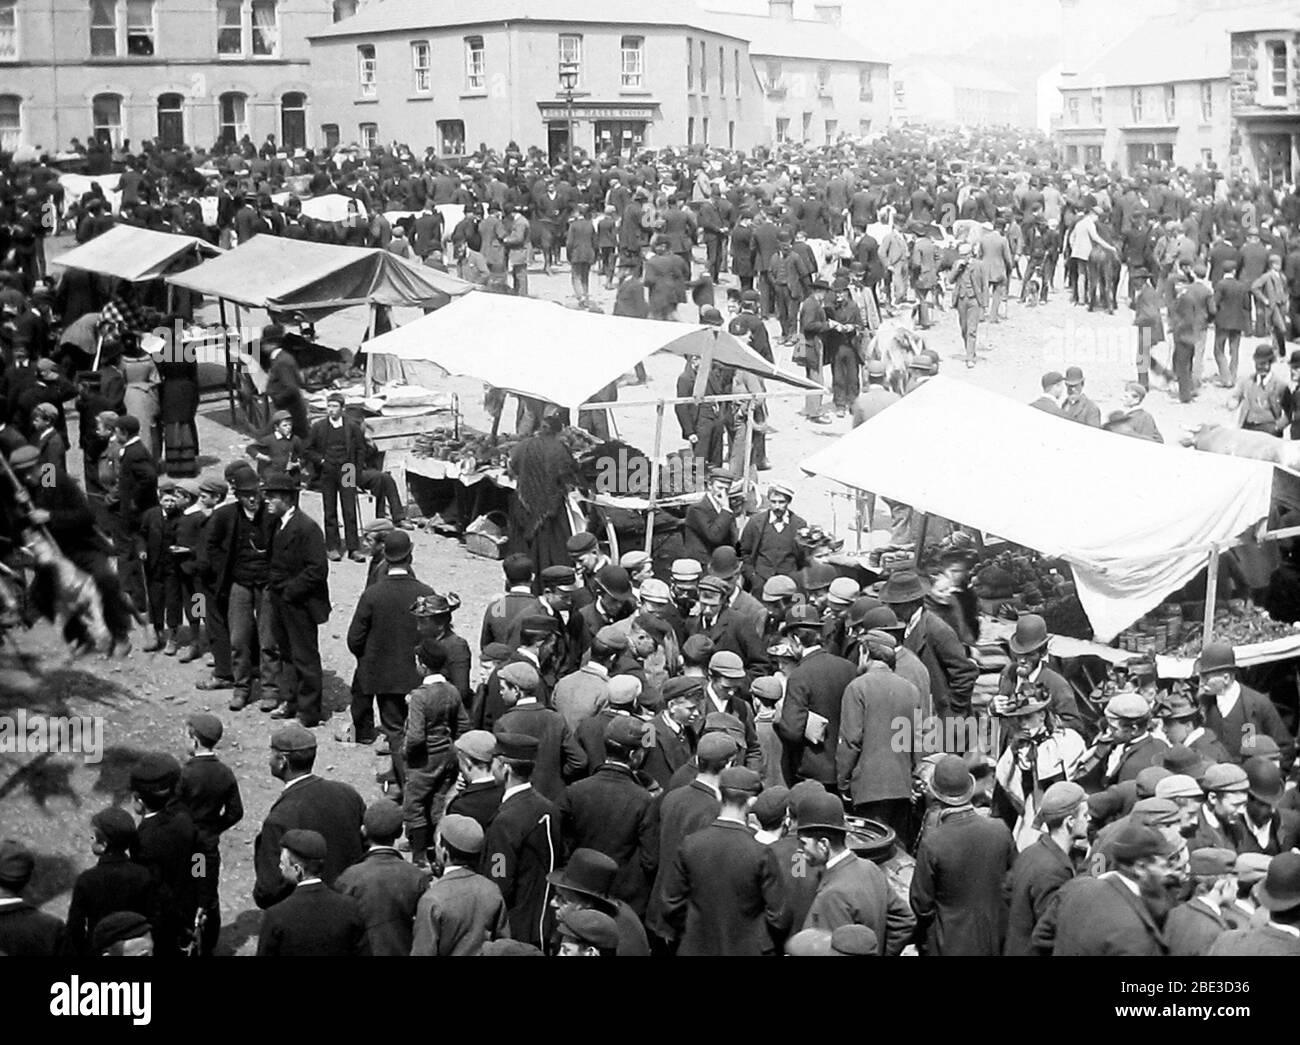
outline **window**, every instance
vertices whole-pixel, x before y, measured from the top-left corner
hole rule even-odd
[[[252,52],[253,56],[272,57],[278,53],[278,22],[277,5],[275,0],[252,0],[251,8]]]
[[[720,95],[725,95],[725,52],[723,47],[719,46],[718,51],[718,65],[719,91]]]
[[[465,150],[465,129],[463,121],[457,120],[444,120],[437,123],[440,156],[456,156],[463,155]]]
[[[335,149],[340,143],[340,133],[338,125],[334,124],[324,124],[321,129],[324,140],[325,148],[329,150]]]
[[[0,95],[0,150],[11,154],[21,145],[21,98],[11,95]]]
[[[558,57],[557,82],[563,87],[562,81],[559,81],[558,74],[567,66],[572,67],[578,74],[578,78],[574,85],[581,82],[582,38],[581,34],[561,34],[558,38]]]
[[[336,23],[351,17],[356,13],[358,5],[358,0],[333,0],[332,9],[332,21]]]
[[[359,94],[363,97],[375,97],[377,92],[376,79],[376,51],[374,45],[362,45],[357,47]]]
[[[825,145],[833,145],[838,135],[838,119],[827,119],[825,122]]]
[[[705,41],[700,41],[700,89],[702,93],[707,93],[708,89],[707,48]]]
[[[858,132],[859,136],[864,138],[870,135],[872,122],[870,119],[859,119]]]
[[[1209,148],[1201,148],[1201,157],[1203,164],[1207,166],[1213,162],[1213,150]]]
[[[768,60],[765,64],[765,90],[769,93],[774,93],[784,89],[782,65],[779,61]]]
[[[831,73],[830,66],[824,64],[818,66],[817,73],[817,92],[819,97],[830,97],[831,93],[830,82],[830,77]]]
[[[703,117],[701,121],[701,143],[706,145],[709,144],[709,117]]]
[[[1131,88],[1131,116],[1134,123],[1142,122],[1143,118],[1143,92],[1142,88]]]
[[[784,117],[776,117],[776,142],[783,143],[789,141],[789,119]]]
[[[687,144],[690,145],[694,144],[694,138],[695,118],[693,117],[688,117],[687,126]]]
[[[728,149],[735,149],[735,121],[728,121]]]
[[[362,148],[368,150],[374,149],[378,144],[378,127],[376,123],[370,122],[358,124],[358,138]]]
[[[621,75],[620,82],[622,88],[639,88],[643,87],[644,65],[644,38],[624,35],[621,39]]]
[[[1200,101],[1202,120],[1208,123],[1213,117],[1213,84],[1209,81],[1205,81],[1200,84]]]
[[[115,56],[117,52],[117,39],[116,4],[115,0],[91,0],[91,16],[90,39],[92,56]]]
[[[1078,97],[1070,97],[1067,102],[1067,113],[1070,123],[1076,125],[1080,123],[1080,106]]]
[[[1087,145],[1084,151],[1084,162],[1087,164],[1100,164],[1102,161],[1102,147],[1099,145]]]
[[[692,38],[686,37],[686,59],[687,87],[689,91],[694,89],[694,43]]]
[[[802,135],[800,141],[804,144],[810,140],[812,120],[812,113],[805,111],[802,117]]]
[[[157,135],[159,144],[165,148],[178,148],[184,145],[183,96],[177,93],[164,93],[159,96],[157,102]]]
[[[905,105],[906,91],[905,84],[902,80],[894,81],[893,87],[894,101],[896,105],[901,106]]]
[[[413,79],[413,89],[417,92],[429,92],[431,87],[430,70],[430,45],[426,40],[411,43]]]
[[[18,56],[16,25],[16,0],[0,0],[0,59],[12,59]]]
[[[120,145],[122,140],[122,100],[120,94],[97,94],[92,100],[92,124],[95,137],[102,142],[114,146]]]
[[[870,68],[864,68],[859,71],[859,101],[871,103],[874,99],[874,93]]]
[[[281,143],[284,149],[288,151],[306,148],[306,95],[300,92],[291,92],[283,95],[281,101]]]
[[[1155,147],[1155,156],[1158,161],[1167,164],[1172,165],[1173,161],[1173,143],[1158,143]]]
[[[740,52],[737,50],[733,52],[734,60],[734,93],[737,98],[740,98],[741,94]]]
[[[1268,91],[1273,98],[1284,98],[1287,94],[1287,46],[1285,41],[1269,41],[1266,45],[1268,85]]]
[[[1100,94],[1091,96],[1092,123],[1099,124],[1103,123],[1104,99]]]
[[[228,92],[219,96],[220,140],[230,144],[239,142],[248,132],[246,116],[246,95],[236,92]]]
[[[242,7],[241,0],[217,0],[218,29],[217,51],[220,56],[243,56],[242,18]]]
[[[1173,85],[1164,86],[1164,107],[1165,119],[1171,122],[1175,120],[1177,112],[1176,89]]]
[[[153,0],[126,0],[127,20],[126,54],[134,56],[146,57],[155,55],[155,41],[154,8]]]
[[[483,90],[485,86],[485,72],[484,43],[482,37],[474,36],[465,39],[466,64],[466,89],[471,90]]]
[[[1068,166],[1074,166],[1078,164],[1078,157],[1079,151],[1077,146],[1071,145],[1065,146],[1065,160]]]

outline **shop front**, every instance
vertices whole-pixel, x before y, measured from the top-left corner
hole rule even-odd
[[[585,100],[570,107],[562,103],[539,103],[541,117],[546,126],[548,150],[552,160],[567,153],[571,136],[577,148],[593,152],[612,151],[622,155],[635,154],[650,142],[650,126],[659,120],[659,107],[657,102],[636,103],[595,103]]]

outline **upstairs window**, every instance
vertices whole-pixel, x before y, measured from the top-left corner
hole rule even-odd
[[[431,88],[430,53],[430,44],[426,41],[418,41],[411,44],[413,79],[413,89],[417,92],[428,92]]]
[[[374,45],[362,45],[357,48],[358,64],[358,84],[359,92],[362,97],[375,97],[377,92],[376,83],[376,51]]]
[[[620,45],[621,61],[620,84],[622,88],[638,89],[643,87],[644,71],[644,41],[643,37],[623,36]]]
[[[470,90],[483,90],[485,86],[485,61],[484,42],[482,37],[474,36],[465,39],[466,61],[466,87]]]

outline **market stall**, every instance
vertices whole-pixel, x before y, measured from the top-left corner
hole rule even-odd
[[[372,327],[377,306],[439,308],[472,289],[472,285],[445,273],[412,265],[385,250],[330,245],[270,236],[259,236],[193,269],[168,277],[167,283],[218,299],[223,327],[227,327],[227,304],[233,307],[234,328],[245,331],[242,309],[264,309],[273,317],[309,322],[349,306],[370,305]],[[235,421],[235,389],[237,364],[259,393],[265,388],[257,359],[226,340],[226,367],[232,425]]]
[[[679,402],[749,400],[755,395],[704,396],[711,364],[742,369],[778,383],[788,391],[769,391],[761,395],[803,394],[821,387],[805,378],[782,371],[723,329],[702,325],[616,317],[567,308],[541,300],[500,295],[467,295],[446,307],[367,342],[366,351],[378,369],[386,357],[398,363],[430,364],[455,375],[472,377],[517,396],[543,400],[571,410],[613,410],[634,407],[656,408],[655,443],[649,455],[628,447],[647,462],[639,488],[589,492],[590,503],[597,508],[645,514],[647,551],[653,539],[655,512],[663,506],[664,495],[693,494],[695,490],[663,490],[662,444],[664,415],[669,406]],[[593,395],[658,351],[702,360],[692,396],[627,402],[588,402]],[[555,347],[553,351],[520,351],[523,345]]]
[[[1063,420],[962,382],[938,376],[803,463],[803,470],[993,534],[1067,563],[1096,640],[1107,643],[1198,575],[1225,548],[1254,533],[1270,513],[1274,478],[1272,465],[1122,437]],[[883,454],[880,447],[900,448]]]

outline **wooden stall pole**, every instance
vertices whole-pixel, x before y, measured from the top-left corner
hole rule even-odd
[[[226,302],[224,298],[220,298],[218,302],[219,306],[219,315],[222,333],[222,339],[225,361],[227,391],[230,416],[230,425],[232,429],[236,427],[236,413],[234,389],[234,369],[230,352],[230,334],[227,323]]]
[[[864,522],[865,496],[861,491],[855,489],[854,493],[855,501],[855,510],[856,552],[861,554],[862,548],[862,533]]]
[[[656,415],[654,441],[651,462],[650,490],[649,491],[644,552],[652,555],[652,543],[654,530],[656,505],[661,481],[660,460],[666,404],[662,399],[656,404]]]
[[[748,501],[751,490],[751,466],[753,455],[755,428],[754,411],[752,403],[747,413],[746,428],[746,441],[743,459],[743,491],[746,505]]]
[[[924,548],[930,516],[928,512],[922,514],[920,527],[915,546],[914,559],[914,569],[919,572],[924,554]]]
[[[1208,558],[1208,571],[1206,589],[1206,599],[1203,620],[1202,646],[1212,641],[1218,583],[1218,571],[1220,552],[1218,544],[1212,546]]]

